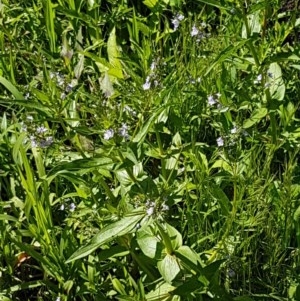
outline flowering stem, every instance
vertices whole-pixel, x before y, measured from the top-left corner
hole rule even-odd
[[[165,159],[164,161],[163,156],[164,152],[162,142],[158,131],[156,130],[155,130],[157,141],[159,147],[161,158],[162,156],[161,161],[162,175],[165,180],[167,178],[166,174],[165,163]]]

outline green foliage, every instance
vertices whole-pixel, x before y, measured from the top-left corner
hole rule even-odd
[[[300,291],[299,266],[300,227],[299,110],[299,16],[298,1],[259,1],[205,0],[85,1],[63,0],[12,1],[2,0],[0,4],[0,223],[0,300],[197,300],[298,300]]]

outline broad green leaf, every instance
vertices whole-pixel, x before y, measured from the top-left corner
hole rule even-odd
[[[192,263],[192,264],[201,268],[200,263],[200,258],[197,253],[190,248],[191,247],[185,246],[180,246],[176,251],[176,255],[180,254],[181,255],[180,257],[181,261],[185,261],[185,259],[187,259],[186,263]],[[179,257],[178,255],[177,257]]]
[[[269,68],[268,70],[267,77],[267,82],[269,85],[270,93],[272,98],[275,99],[279,100],[283,100],[285,95],[285,85],[283,80],[282,75],[281,67],[276,63],[272,63]]]
[[[137,210],[126,216],[120,220],[109,225],[100,230],[100,232],[96,234],[92,240],[86,246],[82,247],[72,254],[70,258],[65,262],[68,263],[77,260],[90,254],[102,245],[111,241],[118,237],[120,237],[133,231],[134,231],[137,223],[146,215]]]
[[[107,44],[107,49],[109,61],[110,63],[116,70],[114,73],[117,78],[122,79],[123,79],[122,66],[119,58],[120,56],[119,49],[118,51],[118,46],[116,40],[116,32],[115,27],[114,27],[111,32],[108,39]]]
[[[267,108],[259,108],[254,111],[251,117],[244,122],[243,127],[245,129],[252,127],[253,125],[257,123],[266,116],[268,112]]]
[[[147,256],[151,258],[155,258],[157,254],[158,255],[159,255],[157,251],[158,251],[158,245],[160,242],[160,241],[152,232],[149,226],[145,229],[141,229],[137,234],[137,242],[141,249],[143,253]]]
[[[171,283],[173,279],[177,276],[180,271],[180,267],[177,259],[176,256],[167,254],[162,261],[158,262],[157,266],[159,271],[166,282]]]
[[[260,13],[259,11],[256,12],[247,16],[249,28],[250,28],[250,36],[251,36],[255,33],[259,33],[261,30]],[[242,38],[246,39],[250,37],[247,36],[246,27],[244,23],[242,30]]]

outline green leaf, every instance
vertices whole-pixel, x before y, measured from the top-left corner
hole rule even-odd
[[[86,246],[82,247],[72,254],[70,258],[65,262],[68,263],[77,260],[90,254],[102,245],[111,241],[116,238],[132,232],[134,231],[136,226],[145,215],[144,212],[142,214],[140,210],[136,210],[129,215],[124,217],[120,220],[109,225],[103,228],[100,232],[96,234],[92,240]]]
[[[91,170],[89,169],[98,167],[97,168],[101,167],[104,168],[104,167],[111,168],[113,161],[109,158],[104,158],[93,158],[81,159],[75,160],[71,162],[63,162],[59,164],[54,168],[50,171],[49,176],[53,175],[67,171],[80,172],[81,173],[86,170]]]
[[[84,68],[84,55],[80,54],[79,55],[79,60],[77,64],[74,69],[74,74],[77,79],[79,79],[81,75]]]
[[[178,258],[177,260],[176,256],[167,254],[162,261],[158,262],[157,266],[159,271],[166,282],[171,283],[173,279],[177,276],[180,271],[180,267],[178,263]]]
[[[171,294],[170,294],[174,289],[175,287],[163,281],[156,286],[155,289],[147,294],[145,300],[150,301],[165,301],[170,300]]]
[[[123,80],[123,76],[121,63],[119,59],[120,56],[116,40],[116,34],[115,27],[114,27],[111,32],[108,39],[107,44],[107,49],[109,61],[112,66],[117,70],[114,71],[114,75],[118,78]]]
[[[276,63],[272,63],[268,69],[267,82],[269,84],[269,88],[271,96],[273,99],[282,100],[284,99],[285,93],[285,85],[283,80],[282,75],[281,67]]]
[[[221,5],[220,1],[221,2],[222,1],[217,0],[219,1],[215,0],[199,0],[200,2],[216,7],[222,9],[229,9],[232,7],[228,6],[228,7]]]
[[[211,189],[210,191],[212,195],[217,201],[221,208],[222,212],[224,216],[228,216],[231,204],[227,196],[224,192],[219,186],[212,183],[211,184]]]
[[[0,220],[7,221],[19,222],[18,221],[18,219],[10,215],[6,214],[0,214]]]
[[[182,236],[175,228],[168,224],[166,224],[166,227],[167,233],[171,241],[171,243],[173,250],[177,250],[178,248],[182,246]]]
[[[267,108],[259,108],[254,111],[251,117],[244,122],[243,127],[245,129],[252,127],[253,125],[257,123],[263,118],[267,115],[268,111]]]
[[[142,2],[147,6],[147,7],[151,9],[155,7],[158,1],[159,0],[146,0]]]
[[[137,234],[137,242],[143,253],[147,256],[151,258],[155,258],[155,257],[159,256],[158,248],[158,244],[160,243],[159,239],[153,234],[150,227],[145,228],[147,229],[141,229]]]
[[[259,33],[261,30],[260,16],[260,12],[258,11],[254,13],[247,16],[249,26],[250,30],[250,36],[251,36],[255,33]],[[245,24],[244,23],[242,30],[242,38],[246,39],[247,38],[248,38]]]
[[[248,42],[248,40],[244,40],[240,42],[239,42],[235,45],[230,45],[219,54],[218,56],[208,69],[206,70],[205,77],[219,64],[228,58],[243,45]]]
[[[111,97],[114,93],[114,89],[112,83],[108,74],[106,71],[103,77],[100,81],[100,87],[103,93],[107,98]]]
[[[13,84],[9,81],[1,76],[0,77],[0,84],[2,84],[6,89],[10,91],[15,98],[19,100],[24,100],[24,98],[23,96]]]

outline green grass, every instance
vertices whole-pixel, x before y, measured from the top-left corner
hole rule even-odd
[[[0,300],[162,300],[283,300],[300,300],[299,262],[300,229],[299,108],[300,86],[299,76],[300,64],[298,1],[214,0],[79,1],[67,0],[2,1],[0,6]]]

